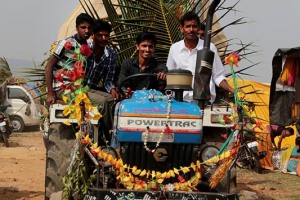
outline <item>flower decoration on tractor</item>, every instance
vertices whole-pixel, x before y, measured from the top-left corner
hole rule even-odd
[[[196,186],[201,182],[201,172],[204,165],[213,165],[217,166],[215,171],[212,175],[210,181],[211,188],[215,188],[233,161],[238,152],[239,140],[234,140],[231,148],[226,150],[225,146],[220,150],[219,154],[203,162],[197,161],[185,166],[175,167],[167,171],[160,171],[140,169],[136,166],[131,166],[123,163],[122,158],[116,158],[111,154],[102,149],[98,144],[93,142],[88,133],[82,135],[81,130],[77,133],[77,139],[80,143],[81,149],[88,149],[91,154],[100,162],[106,163],[106,162],[110,163],[113,168],[117,179],[126,189],[143,190],[181,191],[197,191]],[[61,76],[67,76],[71,78],[73,84],[69,87],[64,87],[65,92],[63,99],[67,104],[63,114],[75,117],[79,122],[81,115],[80,103],[84,102],[86,114],[85,116],[85,120],[92,119],[99,119],[100,114],[93,115],[91,114],[96,108],[92,106],[86,92],[89,89],[81,86],[84,73],[83,66],[85,56],[89,55],[89,51],[86,47],[82,47],[75,51],[77,61],[72,72],[65,69],[62,69]],[[234,124],[233,129],[235,129],[238,117],[237,112],[237,106],[244,106],[245,116],[254,117],[255,113],[246,107],[248,106],[242,104],[245,99],[243,92],[237,90],[237,85],[233,67],[233,65],[237,66],[240,59],[237,53],[233,53],[226,58],[226,63],[230,65],[234,82],[235,95],[235,103],[229,103],[230,106],[234,112],[227,120],[229,120]],[[150,149],[147,145],[147,139],[144,139],[144,147],[149,153],[153,153],[153,149]],[[166,127],[160,134],[160,138],[165,134],[170,132],[168,125]],[[171,102],[169,98],[168,105],[167,120],[170,113]],[[187,181],[184,177],[188,172],[191,176]],[[174,183],[170,183],[170,179],[174,179],[178,181]],[[76,157],[80,164],[82,157]],[[69,179],[64,180],[65,185],[72,185],[65,181]],[[144,135],[148,135],[148,130],[145,130]],[[233,137],[228,137],[227,141],[231,140]],[[156,145],[156,147],[159,146],[160,139]],[[73,170],[79,170],[75,166]]]
[[[64,116],[69,116],[69,119],[74,119],[75,118],[79,125],[82,120],[80,103],[83,102],[84,104],[85,113],[84,118],[87,119],[91,119],[98,120],[101,116],[96,107],[92,105],[88,97],[87,93],[89,89],[88,86],[83,86],[84,75],[85,73],[84,66],[86,63],[86,58],[91,55],[92,51],[88,45],[84,44],[83,45],[79,45],[75,47],[74,54],[73,58],[69,58],[55,76],[55,77],[59,83],[59,88],[63,90],[64,92],[62,96],[62,100],[67,104],[63,111]],[[67,51],[72,48],[72,42],[67,41],[64,46]],[[71,125],[70,124],[69,120],[63,122],[67,125]],[[65,82],[65,77],[71,82],[67,84]]]

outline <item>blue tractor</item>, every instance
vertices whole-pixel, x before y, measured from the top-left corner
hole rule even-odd
[[[94,186],[87,188],[85,197],[73,195],[73,199],[190,199],[238,199],[236,192],[236,172],[230,168],[226,174],[227,176],[221,180],[216,188],[212,189],[207,184],[215,165],[208,165],[194,166],[194,164],[202,162],[218,154],[220,148],[225,141],[220,135],[227,131],[229,124],[220,124],[218,120],[231,114],[230,106],[219,103],[208,104],[209,92],[207,87],[211,74],[211,68],[214,54],[210,50],[210,35],[214,10],[220,0],[214,0],[209,10],[206,25],[206,36],[204,49],[199,52],[196,69],[194,77],[191,72],[184,70],[176,70],[168,72],[166,92],[164,93],[150,89],[135,91],[130,99],[124,99],[116,105],[114,116],[114,127],[111,134],[111,139],[100,149],[108,159],[100,159],[87,152],[86,160],[89,164],[91,173],[95,175]],[[62,123],[69,117],[63,115],[64,104],[53,104],[50,108],[49,124],[46,120],[45,142],[47,150],[45,189],[46,200],[63,190],[64,186],[62,180],[65,174],[71,173],[69,169],[75,156],[73,151],[76,147],[75,134],[78,130],[76,119],[68,121],[74,124],[67,126]],[[90,120],[90,129],[94,141],[99,141],[103,135],[98,126],[98,121]],[[121,179],[120,170],[116,170],[116,162],[114,166],[110,160],[122,160],[122,165],[127,173],[130,169],[131,177]],[[183,101],[183,91],[192,90],[192,82],[194,82],[194,101],[189,102]],[[138,176],[141,185],[147,185],[147,189],[137,189],[125,183],[129,179],[135,180]],[[150,179],[156,178],[163,177],[159,182],[165,187],[159,188],[155,185],[151,185]],[[179,181],[186,184],[186,188],[182,191],[175,183]],[[196,169],[190,171],[184,166],[192,166]],[[155,76],[152,74],[141,74],[141,76]],[[133,77],[128,77],[125,81],[129,81]],[[132,174],[138,174],[135,178]]]

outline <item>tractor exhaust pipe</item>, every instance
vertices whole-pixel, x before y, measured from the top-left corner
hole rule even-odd
[[[214,52],[210,50],[211,34],[212,25],[213,17],[215,10],[217,6],[220,2],[220,0],[214,0],[211,4],[208,11],[206,19],[205,36],[204,41],[204,45],[203,49],[197,51],[197,56],[195,72],[194,78],[193,97],[197,101],[202,110],[205,107],[203,107],[205,100],[209,100],[211,95],[209,85],[211,77],[212,72],[212,68],[214,57]]]

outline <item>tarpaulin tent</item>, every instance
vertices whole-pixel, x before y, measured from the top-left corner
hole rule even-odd
[[[247,101],[254,102],[256,106],[255,111],[257,119],[255,120],[262,123],[262,130],[256,127],[255,131],[257,136],[262,139],[259,143],[259,149],[262,150],[267,151],[268,155],[263,159],[262,158],[261,163],[265,169],[273,169],[272,160],[271,161],[272,153],[272,146],[269,134],[267,130],[266,131],[266,126],[270,124],[269,118],[270,84],[261,83],[250,80],[238,79],[238,87],[241,87],[244,92],[247,93],[245,97]],[[284,139],[282,143],[282,147],[288,147],[294,145],[295,137],[296,136],[292,136]],[[232,84],[232,80],[229,79],[228,81],[231,86]],[[275,138],[275,142],[277,142],[278,138]]]
[[[80,13],[84,13],[85,12],[84,8],[87,9],[87,7],[85,6],[85,2],[89,5],[91,4],[89,2],[92,4],[96,11],[96,14],[94,11],[90,10],[89,10],[88,14],[93,13],[90,15],[97,16],[97,15],[102,19],[106,19],[107,17],[107,13],[103,4],[102,0],[92,0],[88,1],[83,1],[82,0],[84,7],[80,4],[76,7],[66,21],[64,22],[59,31],[58,38],[58,40],[60,40],[72,35],[74,35],[76,32],[75,22],[76,18]],[[118,0],[114,0],[112,1],[114,4],[118,4]],[[116,7],[117,11],[117,13],[122,13],[119,11],[121,10]]]
[[[264,150],[268,152],[268,155],[261,161],[264,168],[271,169],[272,167],[271,156],[272,152],[270,151],[271,147],[270,138],[265,128],[269,123],[269,113],[268,108],[269,98],[269,94],[270,88],[268,84],[265,84],[249,80],[239,79],[237,84],[239,88],[240,86],[245,93],[250,93],[245,96],[245,97],[247,101],[256,103],[255,104],[255,112],[257,117],[256,121],[258,121],[262,123],[263,131],[257,128],[254,130],[260,133],[256,134],[268,142],[264,142],[260,141],[259,146],[260,150]],[[229,78],[229,83],[232,87],[233,85],[231,78],[230,80]]]

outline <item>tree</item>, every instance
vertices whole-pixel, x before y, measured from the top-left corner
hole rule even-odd
[[[2,59],[0,56],[0,84],[1,84],[9,78],[13,77],[12,76],[12,73],[8,63],[6,59],[3,57]]]

